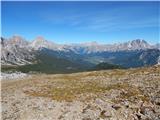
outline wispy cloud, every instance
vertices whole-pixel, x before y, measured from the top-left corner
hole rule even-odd
[[[134,9],[136,8],[130,8],[126,7],[126,8],[111,9],[107,9],[103,11],[99,11],[99,10],[92,12],[87,12],[87,11],[83,13],[84,12],[70,11],[62,11],[58,13],[44,12],[41,17],[47,22],[50,22],[51,24],[58,25],[66,25],[72,27],[76,29],[85,30],[95,31],[102,32],[108,32],[132,29],[139,28],[145,28],[154,27],[158,27],[158,17],[152,16],[143,16],[144,12],[145,12],[145,8],[137,8],[137,10]],[[125,11],[128,10],[129,12]]]
[[[111,32],[115,31],[126,30],[140,28],[158,27],[160,27],[158,23],[157,19],[152,19],[152,18],[145,20],[130,21],[118,22],[118,20],[122,19],[120,18],[116,17],[118,18],[111,20],[113,21],[106,21],[91,23],[86,26],[82,26],[79,28],[83,29],[87,29],[94,30],[102,32],[106,32],[111,31]],[[103,19],[102,17],[101,19]]]

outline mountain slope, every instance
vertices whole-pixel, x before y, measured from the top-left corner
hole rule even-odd
[[[59,58],[55,56],[44,53],[46,52],[40,51],[39,52],[35,54],[35,57],[33,61],[33,64],[29,64],[21,66],[18,66],[14,67],[16,66],[4,67],[2,65],[2,71],[11,71],[9,70],[16,71],[20,71],[26,73],[30,72],[47,73],[71,73],[76,72],[83,71],[87,68],[85,67],[84,66],[79,64],[78,62],[76,63],[72,61],[66,60],[68,59]]]
[[[140,67],[149,65],[153,65],[158,63],[158,59],[160,55],[160,50],[156,49],[145,49],[147,50],[142,50],[126,51],[109,52],[104,52],[91,54],[87,56],[86,56],[85,60],[89,61],[95,64],[101,63],[102,62],[106,62],[108,63],[120,65],[127,68],[134,67]]]
[[[28,42],[24,39],[22,37],[16,36],[14,36],[8,40],[3,38],[1,38],[1,64],[4,65],[19,65],[32,64],[32,60],[34,59],[34,53],[35,51],[31,48],[29,46],[29,42]]]

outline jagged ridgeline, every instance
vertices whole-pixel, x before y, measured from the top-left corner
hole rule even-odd
[[[110,44],[99,44],[95,42],[76,44],[57,44],[46,40],[42,37],[37,37],[34,41],[30,42],[19,36],[14,36],[8,39],[4,38],[1,38],[1,59],[2,71],[15,71],[30,72],[53,73],[69,73],[83,71],[93,70],[114,69],[136,67],[149,66],[157,64],[159,59],[160,53],[160,44],[151,45],[144,40],[138,39],[130,41],[123,43],[108,45]]]

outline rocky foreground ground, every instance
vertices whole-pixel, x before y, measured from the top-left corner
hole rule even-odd
[[[1,93],[2,91],[2,119],[5,120],[160,120],[160,66],[155,66],[149,67],[135,69],[119,70],[110,70],[102,71],[86,72],[70,74],[49,75],[41,74],[34,75],[27,77],[23,80],[19,79],[13,80],[2,80]]]

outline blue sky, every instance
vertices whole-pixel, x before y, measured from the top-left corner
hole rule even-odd
[[[59,43],[76,43],[96,41],[100,43],[113,43],[122,42],[139,38],[144,39],[151,43],[156,43],[160,41],[159,35],[160,33],[159,29],[160,27],[159,23],[160,17],[160,2],[116,2],[114,1],[110,2],[106,1],[100,2],[66,2],[57,2],[53,1],[43,2],[23,2],[25,1],[17,2],[13,2],[2,2],[2,36],[6,37],[10,37],[13,35],[20,35],[28,40],[32,40],[38,36],[44,36],[48,40]]]

